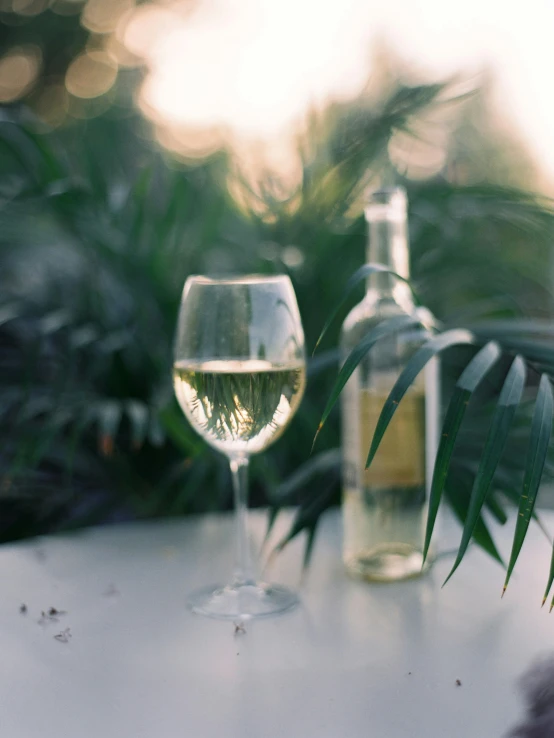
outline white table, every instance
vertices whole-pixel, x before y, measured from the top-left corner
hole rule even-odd
[[[333,512],[324,519],[310,570],[302,588],[302,608],[278,618],[248,623],[245,634],[235,635],[232,623],[199,618],[185,610],[185,594],[193,588],[226,578],[232,563],[232,519],[227,515],[101,528],[0,547],[0,654],[0,737],[5,738],[348,738],[501,738],[523,715],[516,679],[535,656],[552,648],[554,616],[539,608],[549,563],[549,545],[536,530],[526,544],[509,592],[501,603],[502,570],[474,548],[444,591],[439,588],[453,559],[440,560],[425,579],[391,585],[367,585],[344,577],[339,556],[339,517]],[[273,570],[274,580],[298,586],[302,546],[297,540],[277,561]],[[57,622],[37,623],[40,611],[52,607],[68,611]],[[259,512],[251,525],[259,538],[266,522]],[[68,627],[72,636],[66,644],[53,637]],[[444,525],[447,539],[454,529]],[[24,602],[28,613],[18,612]]]

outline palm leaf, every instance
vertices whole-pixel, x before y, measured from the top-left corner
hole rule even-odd
[[[40,155],[47,174],[46,181],[52,182],[63,179],[67,174],[65,167],[62,163],[61,158],[46,139],[41,135],[36,133],[27,126],[21,126],[20,129],[33,144]]]
[[[131,426],[131,438],[132,444],[135,449],[139,449],[142,445],[147,434],[149,418],[149,412],[148,408],[144,403],[134,399],[129,399],[126,404],[126,410]]]
[[[505,525],[508,520],[508,516],[506,512],[502,506],[496,494],[491,490],[486,499],[485,505],[491,514],[496,520],[500,525]]]
[[[512,422],[524,388],[526,376],[526,368],[523,359],[518,355],[514,360],[501,390],[498,402],[491,424],[472,490],[467,517],[465,522],[460,545],[456,559],[451,571],[443,584],[446,584],[458,567],[467,549],[487,495],[511,427]]]
[[[304,504],[301,504],[297,511],[291,527],[287,534],[279,541],[271,555],[272,556],[281,551],[304,529],[310,529],[318,519],[321,514],[329,505],[335,493],[335,480],[333,480],[325,485],[322,492],[318,496]]]
[[[322,452],[312,457],[302,465],[288,478],[279,485],[271,494],[271,505],[268,515],[268,520],[264,543],[268,540],[282,505],[293,504],[298,493],[301,489],[305,488],[309,481],[319,475],[328,475],[339,470],[341,462],[341,448],[334,448]],[[307,553],[308,559],[311,554]]]
[[[510,481],[503,482],[499,485],[499,489],[506,498],[516,507],[519,505],[520,497],[520,490],[515,488],[510,484],[512,475],[510,473]],[[532,517],[537,526],[551,546],[554,544],[551,536],[544,521],[540,518],[535,509],[532,513]]]
[[[12,302],[6,303],[0,307],[0,326],[22,315],[24,311],[24,308],[22,304],[16,301]]]
[[[554,547],[553,545],[551,560],[550,569],[547,586],[543,598],[542,605],[543,607],[545,603],[551,589],[554,578]],[[552,611],[554,604],[554,598],[550,607],[550,611]]]
[[[100,435],[99,439],[101,452],[106,456],[110,456],[113,452],[114,446],[114,440],[119,427],[122,415],[122,408],[120,402],[113,400],[104,400],[99,403],[95,411],[97,416]]]
[[[509,320],[503,319],[480,321],[471,325],[471,329],[477,333],[498,336],[528,336],[554,337],[554,330],[551,321],[536,319],[514,318]]]
[[[313,352],[314,354],[326,333],[350,296],[356,286],[370,275],[376,273],[388,273],[409,286],[411,290],[416,305],[420,304],[417,296],[414,291],[410,281],[385,265],[377,263],[370,263],[361,266],[350,278],[348,281],[343,294],[336,307],[331,313],[324,326],[316,342]]]
[[[159,415],[152,413],[150,418],[150,422],[148,428],[148,441],[155,447],[161,447],[166,439],[166,435],[165,422],[163,425]]]
[[[129,233],[129,247],[135,250],[140,243],[141,236],[147,219],[147,214],[149,198],[149,192],[153,177],[153,173],[151,168],[147,166],[140,174],[129,195],[129,200],[133,204],[135,211],[131,226]]]
[[[182,415],[176,404],[172,402],[171,404],[161,410],[158,414],[157,419],[152,413],[148,433],[148,437],[150,442],[156,445],[160,437],[167,436],[184,455],[193,457],[198,454],[203,444],[196,434],[190,431],[189,426],[183,423],[182,419]],[[161,431],[159,427],[161,423]]]
[[[307,538],[304,550],[303,561],[302,567],[304,571],[308,568],[312,556],[319,517],[307,527]]]
[[[268,515],[266,531],[262,545],[262,549],[264,549],[268,541],[278,516],[281,509],[279,505],[271,505],[268,511]]]
[[[472,345],[475,341],[474,336],[468,331],[461,329],[455,329],[439,335],[431,339],[426,343],[411,357],[395,383],[384,404],[378,420],[366,462],[366,469],[369,468],[387,428],[400,402],[417,376],[431,359],[447,348],[456,345]]]
[[[360,341],[347,358],[332,389],[330,396],[321,418],[313,443],[312,448],[315,444],[316,440],[339,396],[346,383],[360,362],[374,345],[382,338],[412,326],[421,324],[420,319],[415,316],[403,315],[393,317],[382,323],[372,330]]]
[[[500,347],[494,342],[490,342],[476,354],[461,375],[453,391],[443,425],[435,463],[431,488],[423,554],[424,560],[427,556],[442,495],[456,439],[470,399],[474,391],[501,355]]]
[[[293,501],[295,494],[315,476],[319,474],[325,474],[340,468],[341,458],[341,448],[334,448],[322,452],[317,455],[312,457],[302,465],[288,478],[279,485],[272,494],[272,499],[280,504],[289,504]]]
[[[41,164],[42,152],[38,149],[34,140],[30,138],[27,131],[24,127],[11,122],[2,121],[0,124],[0,146],[10,153],[13,158],[20,166],[24,173],[32,176],[35,185],[41,184],[42,179]]]
[[[455,484],[449,481],[445,490],[448,497],[448,501],[452,510],[460,523],[463,526],[467,518],[469,505],[469,494],[471,490],[471,478],[466,477],[462,474],[457,478]],[[505,565],[500,554],[497,549],[489,529],[482,516],[479,515],[472,537],[474,542],[490,556],[503,566]]]
[[[552,431],[553,407],[552,387],[547,375],[543,374],[541,378],[532,421],[524,477],[523,490],[521,495],[512,549],[503,590],[505,592],[523,544],[534,508],[538,491],[546,460]]]

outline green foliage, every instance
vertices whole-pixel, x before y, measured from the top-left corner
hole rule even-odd
[[[442,495],[445,490],[453,509],[463,524],[462,537],[454,564],[445,582],[450,579],[462,561],[472,538],[503,565],[502,560],[482,516],[485,506],[502,526],[509,519],[494,493],[496,488],[502,489],[506,482],[500,464],[528,378],[528,368],[536,375],[542,370],[531,423],[527,427],[529,438],[522,492],[508,495],[508,499],[519,504],[511,556],[504,586],[505,591],[524,541],[545,469],[551,475],[547,462],[553,417],[553,400],[551,383],[554,348],[549,343],[537,341],[537,336],[550,333],[550,329],[541,321],[498,321],[498,332],[494,320],[477,327],[477,332],[491,336],[497,334],[497,341],[488,341],[469,362],[453,389],[441,432],[441,439],[435,462],[424,548],[424,559],[427,555]],[[497,363],[501,355],[501,339],[511,365],[504,377],[489,389],[492,415],[490,425],[476,472],[471,475],[471,491],[468,496],[468,469],[472,466],[471,457],[480,450],[477,444],[461,458],[462,474],[448,476],[456,465],[452,458],[456,440],[471,397]],[[425,365],[431,359],[455,345],[478,346],[480,341],[476,333],[461,329],[440,331],[429,339],[409,360],[389,394],[380,413],[368,453],[366,468],[370,467],[380,443],[398,405]],[[388,318],[363,336],[344,362],[320,422],[320,428],[360,360],[383,337],[391,333],[406,330],[417,318],[415,311],[411,316]],[[311,537],[314,521],[308,517],[301,521]],[[525,358],[518,353],[512,361],[508,353],[515,349],[525,351]],[[554,577],[552,566],[544,599],[551,588]],[[299,525],[298,520],[293,530],[297,535]]]
[[[289,272],[296,290],[308,345],[322,349],[309,363],[307,393],[297,416],[282,438],[264,454],[252,460],[252,502],[271,505],[270,524],[284,505],[298,505],[292,529],[277,548],[306,531],[306,563],[312,552],[320,514],[340,498],[339,416],[330,403],[316,453],[310,458],[310,446],[322,412],[322,398],[332,397],[339,359],[324,318],[344,301],[344,285],[364,260],[365,230],[359,199],[374,174],[388,168],[387,145],[396,131],[409,131],[411,119],[441,92],[441,86],[397,87],[374,105],[335,106],[324,116],[314,117],[307,141],[301,142],[302,176],[298,189],[284,198],[266,180],[253,187],[242,182],[245,205],[239,208],[226,189],[234,171],[223,153],[193,167],[181,166],[159,154],[144,138],[143,124],[134,117],[107,116],[69,127],[59,136],[38,131],[27,114],[4,113],[0,129],[0,540],[114,519],[183,514],[229,507],[231,495],[227,464],[189,428],[173,396],[171,382],[172,342],[182,286],[189,273],[238,271]],[[445,373],[445,392],[460,396],[450,415],[452,445],[443,449],[435,486],[463,522],[467,519],[471,494],[488,428],[513,355],[520,353],[529,369],[525,394],[473,531],[473,539],[499,559],[492,526],[505,520],[507,507],[519,505],[523,480],[518,478],[529,463],[528,484],[534,490],[542,457],[529,455],[529,429],[533,423],[529,400],[542,373],[552,376],[554,361],[548,317],[553,307],[544,264],[550,264],[554,217],[548,204],[524,192],[492,185],[453,183],[439,177],[419,184],[404,182],[409,193],[413,289],[441,322],[429,327],[431,343],[419,363],[440,350]],[[350,281],[348,291],[359,289],[369,270],[366,266]],[[287,248],[299,250],[302,263],[288,267]],[[456,343],[467,330],[476,338],[469,346]],[[547,455],[543,475],[552,477],[554,466]],[[545,439],[546,415],[541,414],[540,437]]]
[[[541,378],[532,421],[524,478],[524,482],[520,500],[512,550],[504,586],[505,591],[523,544],[534,508],[547,456],[552,431],[553,411],[553,400],[551,383],[547,375],[543,374]]]
[[[523,392],[526,376],[526,366],[520,355],[515,357],[501,390],[493,416],[485,445],[474,481],[458,553],[452,569],[446,581],[450,578],[461,562],[466,551],[490,489],[494,475],[504,449],[515,413]]]
[[[354,272],[364,239],[358,220],[344,217],[351,204],[346,191],[358,191],[360,169],[366,171],[395,129],[437,91],[432,87],[394,89],[378,108],[358,111],[336,105],[325,119],[314,120],[313,155],[307,156],[294,210],[266,188],[260,207],[248,200],[259,214],[239,209],[226,190],[233,171],[223,153],[195,167],[182,167],[161,155],[144,138],[144,124],[136,117],[105,116],[65,129],[60,136],[39,132],[27,114],[6,113],[0,122],[0,318],[0,430],[3,442],[0,457],[0,540],[115,518],[175,514],[222,508],[230,505],[231,495],[226,463],[193,433],[176,404],[171,384],[172,342],[181,290],[188,273],[289,271],[298,295],[308,345],[314,345],[321,316],[337,299],[342,285],[331,269],[339,263],[341,273]],[[285,434],[267,453],[252,460],[252,504],[270,501],[281,482],[307,459],[321,397],[328,391],[337,359],[335,350],[319,355],[308,367],[308,386],[301,410]],[[286,263],[286,250],[291,244],[300,250],[304,263],[290,270]],[[295,492],[294,503],[320,489],[315,478]],[[330,487],[329,502],[339,499],[336,475]],[[337,445],[337,420],[332,418],[330,445]],[[336,213],[328,211],[328,201],[334,200]]]
[[[455,329],[439,335],[430,340],[419,349],[404,368],[386,400],[379,418],[366,462],[367,469],[371,464],[386,430],[399,404],[406,392],[429,361],[443,351],[453,346],[460,345],[470,345],[474,343],[474,338],[470,332],[460,329]]]
[[[316,342],[314,349],[314,353],[334,321],[349,298],[354,288],[368,278],[370,275],[378,272],[392,274],[398,279],[406,283],[411,289],[415,304],[419,304],[419,300],[413,289],[411,282],[384,265],[380,264],[364,264],[350,277],[346,285],[345,290],[339,303],[332,311],[325,324]]]
[[[362,360],[376,343],[381,339],[392,334],[400,332],[406,328],[420,325],[420,317],[403,315],[393,317],[379,325],[367,334],[352,351],[346,359],[340,371],[322,415],[314,441],[314,445],[317,438],[347,382]]]
[[[501,351],[498,345],[494,342],[489,342],[474,356],[461,375],[454,388],[446,412],[439,443],[430,492],[429,507],[423,554],[425,560],[427,556],[438,511],[447,477],[454,446],[467,408],[472,395],[488,372],[500,357]]]

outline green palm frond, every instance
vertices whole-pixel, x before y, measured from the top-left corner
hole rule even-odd
[[[352,104],[339,104],[313,118],[308,140],[300,142],[301,173],[299,187],[283,200],[271,182],[257,189],[264,217],[240,209],[227,191],[231,160],[223,151],[192,167],[179,166],[148,143],[138,116],[104,116],[49,133],[38,129],[29,115],[5,108],[0,125],[0,540],[111,519],[205,511],[230,507],[231,493],[226,464],[192,432],[173,398],[171,379],[173,333],[182,286],[188,273],[222,271],[289,272],[296,288],[308,346],[315,346],[327,316],[343,303],[345,283],[363,261],[365,242],[361,194],[370,180],[393,175],[387,147],[395,132],[409,130],[412,120],[442,94],[442,85],[403,86],[395,83],[382,95]],[[409,191],[413,290],[441,321],[428,326],[431,340],[441,342],[449,331],[471,331],[476,343],[450,346],[440,354],[448,384],[457,395],[470,392],[472,405],[466,412],[452,411],[456,443],[443,452],[434,485],[463,521],[467,518],[471,491],[492,416],[511,361],[519,353],[529,370],[525,390],[483,506],[494,517],[491,524],[480,514],[472,538],[494,556],[494,524],[519,506],[524,483],[533,491],[540,475],[541,454],[531,453],[530,434],[534,415],[544,443],[547,413],[534,395],[542,374],[553,377],[554,359],[548,322],[554,307],[545,267],[552,257],[554,221],[551,203],[524,192],[487,183],[465,184],[439,176],[427,181],[404,183]],[[251,460],[253,504],[270,504],[274,517],[283,505],[299,505],[293,531],[279,545],[306,530],[309,561],[321,512],[340,497],[339,423],[335,407],[330,408],[318,441],[321,452],[310,457],[310,445],[322,411],[321,398],[331,397],[338,367],[337,350],[317,354],[308,366],[308,385],[301,408],[283,438],[261,457]],[[347,286],[357,290],[371,268],[363,267]],[[554,463],[547,453],[542,477],[554,477]],[[291,246],[300,254],[299,266],[290,266],[286,258]],[[525,532],[520,524],[516,551]]]
[[[512,551],[504,585],[506,589],[528,529],[543,474],[552,475],[553,467],[547,462],[553,417],[551,370],[554,366],[554,345],[547,338],[553,334],[549,324],[540,320],[501,320],[472,325],[472,330],[442,328],[411,357],[385,401],[368,452],[367,468],[369,468],[396,408],[427,362],[436,355],[459,344],[480,349],[469,361],[453,389],[443,424],[433,475],[424,551],[426,557],[443,492],[463,524],[463,531],[458,553],[447,582],[462,561],[472,538],[492,556],[503,563],[483,518],[483,511],[486,507],[501,525],[505,524],[509,518],[493,490],[502,489],[510,493],[506,498],[518,508]],[[323,413],[318,432],[359,360],[371,351],[382,335],[408,329],[410,316],[403,322],[397,318],[388,319],[362,337],[345,362]],[[472,442],[464,445],[461,428],[470,398],[488,382],[483,398],[493,410],[486,439],[472,434]],[[281,546],[305,528],[311,545],[319,508],[315,498],[312,510],[305,508],[294,523],[289,535],[281,542]],[[506,487],[502,465],[510,437],[519,444],[515,450],[511,445],[508,464],[525,471],[522,489],[514,494],[513,473],[509,473]],[[527,413],[516,422],[516,412],[525,392],[535,393],[538,377],[540,381],[531,420]],[[510,362],[510,367],[492,380],[488,379],[501,358]],[[545,600],[554,578],[552,566]],[[528,450],[523,452],[522,443],[528,436]]]

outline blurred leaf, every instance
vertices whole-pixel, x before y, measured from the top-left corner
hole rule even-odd
[[[55,152],[50,144],[44,137],[32,131],[28,125],[24,127],[20,127],[20,131],[24,133],[27,139],[34,144],[35,148],[39,152],[46,175],[45,181],[53,181],[63,179],[66,175],[66,170],[59,155]]]
[[[118,430],[122,415],[122,408],[119,402],[112,400],[106,400],[99,402],[94,411],[98,421],[100,436],[99,440],[101,453],[107,456],[112,456],[114,449],[114,440]]]
[[[336,368],[340,360],[340,351],[337,349],[332,349],[321,353],[317,356],[309,358],[307,364],[307,378],[313,377],[330,367],[334,367]]]
[[[183,416],[173,402],[172,404],[165,408],[159,414],[159,421],[162,425],[163,431],[177,446],[181,451],[187,455],[195,455],[201,445],[201,441],[189,431]]]
[[[11,303],[5,304],[0,307],[0,325],[20,316],[23,311],[23,307],[21,303],[17,302],[13,302]]]
[[[322,475],[328,476],[330,472],[339,472],[342,456],[340,447],[322,452],[312,457],[298,468],[292,475],[283,482],[271,493],[266,532],[264,540],[264,547],[267,542],[272,531],[280,510],[282,506],[294,504],[298,495],[315,476]],[[309,534],[308,542],[315,534],[316,523],[313,524],[313,533]],[[311,552],[306,552],[308,560]]]
[[[135,212],[129,235],[129,244],[132,249],[137,249],[147,220],[149,199],[149,190],[152,182],[153,174],[151,168],[146,168],[140,174],[130,194],[130,199],[133,205]]]
[[[313,221],[329,222],[344,215],[363,191],[377,171],[384,167],[384,152],[393,133],[398,130],[407,130],[412,117],[430,105],[444,88],[443,84],[413,86],[396,86],[388,93],[379,110],[366,104],[335,105],[329,113],[335,124],[330,129],[318,130],[317,121],[309,132],[311,149],[317,142],[322,146],[315,156],[305,162],[302,188],[303,212],[308,213]]]
[[[162,426],[161,418],[152,413],[150,417],[150,422],[148,428],[148,441],[155,447],[160,447],[163,445],[165,438],[165,432],[167,429],[167,416],[164,416],[164,422]],[[174,425],[170,428],[174,429]]]
[[[409,286],[412,292],[416,306],[420,304],[409,280],[396,273],[391,269],[382,264],[372,263],[374,264],[366,264],[361,267],[352,275],[348,281],[343,295],[336,308],[332,311],[323,328],[316,342],[313,352],[314,354],[324,336],[357,285],[364,280],[371,274],[376,273],[388,273]]]
[[[302,530],[312,528],[322,513],[329,505],[334,495],[336,482],[334,479],[333,481],[324,485],[323,490],[317,497],[307,503],[301,503],[296,513],[291,527],[289,531],[279,542],[276,546],[272,555],[283,550]]]
[[[520,335],[527,336],[554,337],[554,328],[551,321],[536,319],[531,319],[513,318],[509,320],[501,320],[499,319],[486,321],[482,321],[472,324],[471,329],[480,334],[493,334],[495,337]]]
[[[305,571],[308,567],[310,563],[313,551],[317,529],[318,522],[319,518],[317,518],[315,522],[308,526],[307,531],[307,538],[304,550],[303,563],[303,570]]]
[[[51,312],[40,319],[39,324],[39,329],[43,335],[53,333],[69,325],[73,322],[73,314],[68,310],[63,308]]]
[[[341,448],[335,448],[322,452],[312,457],[297,469],[293,474],[280,484],[272,494],[272,499],[280,504],[290,504],[293,500],[295,495],[316,475],[327,473],[331,470],[339,470],[341,462]]]
[[[265,546],[270,536],[280,511],[280,506],[274,504],[270,506],[268,512],[267,525],[263,543],[261,548],[265,547]]]
[[[25,128],[12,122],[6,122],[2,121],[0,124],[0,147],[9,153],[20,166],[20,170],[26,174],[30,174],[35,184],[41,182],[41,162],[42,154],[33,141],[28,135]]]
[[[133,447],[138,450],[142,445],[147,434],[149,418],[149,412],[148,407],[141,402],[136,400],[128,400],[126,404],[126,411],[131,424],[131,435]]]

